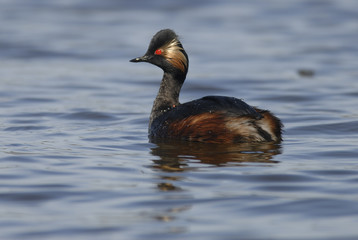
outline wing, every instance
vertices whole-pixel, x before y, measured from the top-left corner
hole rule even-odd
[[[252,107],[247,104],[241,100],[233,97],[215,96],[206,96],[206,97],[179,105],[177,108],[173,109],[172,113],[176,119],[181,118],[187,118],[187,117],[199,114],[206,113],[226,112],[228,116],[249,116],[256,119],[261,119],[262,115],[259,113]]]
[[[215,96],[207,96],[200,99],[182,104],[163,114],[154,120],[149,130],[149,135],[153,136],[160,135],[164,136],[170,132],[169,129],[171,124],[180,122],[186,124],[194,126],[201,123],[201,121],[208,122],[221,125],[219,119],[222,119],[226,117],[230,118],[245,117],[246,120],[251,119],[257,120],[262,118],[262,115],[255,110],[255,109],[239,99],[231,97]]]

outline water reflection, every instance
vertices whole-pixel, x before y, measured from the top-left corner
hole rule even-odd
[[[281,145],[273,143],[247,143],[227,145],[198,143],[194,142],[172,141],[166,141],[164,142],[155,142],[156,146],[151,149],[151,154],[160,158],[158,160],[154,160],[153,168],[160,169],[166,172],[177,172],[190,170],[194,168],[191,163],[197,163],[213,165],[218,167],[228,165],[242,165],[245,163],[278,163],[278,161],[273,160],[273,156],[281,153]]]
[[[156,146],[151,149],[151,154],[159,158],[153,161],[152,168],[158,170],[158,176],[160,180],[155,187],[161,192],[170,192],[169,196],[165,193],[163,201],[167,204],[170,203],[171,206],[162,211],[157,212],[154,217],[157,221],[166,222],[172,222],[178,217],[178,213],[191,209],[194,202],[204,200],[200,199],[194,200],[195,198],[188,189],[184,189],[180,182],[184,182],[187,175],[181,173],[190,171],[194,171],[200,168],[209,166],[213,167],[234,166],[242,166],[249,163],[261,163],[271,165],[279,162],[272,159],[274,156],[281,153],[281,145],[272,143],[247,143],[231,145],[206,144],[202,143],[175,141],[166,141],[164,142],[155,142]],[[184,232],[189,231],[185,228],[174,228],[175,231]]]

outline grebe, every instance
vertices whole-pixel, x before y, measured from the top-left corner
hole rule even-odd
[[[161,84],[151,112],[148,132],[150,141],[169,139],[177,139],[202,142],[219,143],[260,142],[270,142],[268,141],[281,142],[282,125],[280,120],[267,110],[263,110],[250,106],[241,100],[233,97],[215,96],[207,96],[200,99],[181,104],[179,102],[179,94],[187,74],[189,63],[188,57],[184,49],[175,32],[169,29],[163,29],[154,35],[144,56],[132,59],[130,62],[148,62],[161,68],[164,72]]]

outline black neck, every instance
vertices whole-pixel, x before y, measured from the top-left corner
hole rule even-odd
[[[160,87],[159,91],[155,100],[153,106],[150,117],[150,126],[152,122],[152,121],[163,113],[163,110],[179,105],[179,95],[180,91],[185,79],[185,74],[179,73],[172,73],[164,72],[163,78]]]

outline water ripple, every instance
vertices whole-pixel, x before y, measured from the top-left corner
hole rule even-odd
[[[351,134],[355,135],[358,131],[358,121],[349,121],[347,122],[330,123],[324,124],[314,124],[310,125],[291,128],[291,130],[295,131],[296,134],[319,133],[322,134],[336,134],[334,133],[342,134],[346,134],[351,135]]]
[[[28,131],[39,130],[43,130],[50,129],[50,127],[42,126],[26,125],[25,126],[9,127],[4,129],[4,131]]]
[[[117,119],[113,114],[110,114],[101,112],[85,111],[80,111],[82,112],[78,112],[66,114],[62,115],[61,118],[71,120],[80,120],[99,121],[113,121]]]

